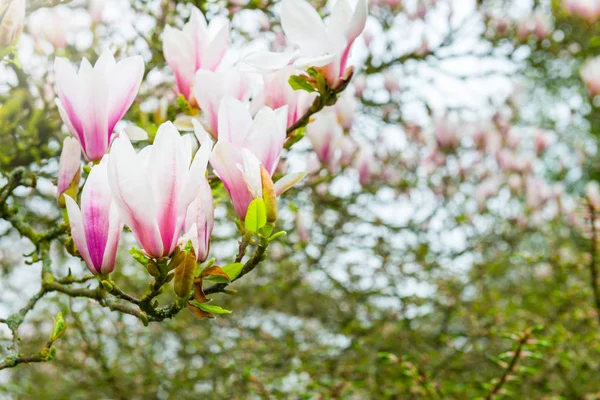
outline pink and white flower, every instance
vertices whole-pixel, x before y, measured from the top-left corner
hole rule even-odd
[[[253,102],[253,108],[267,106],[273,109],[277,109],[287,105],[288,109],[287,127],[291,126],[299,120],[309,109],[317,95],[316,93],[311,93],[301,90],[293,90],[288,81],[292,75],[298,75],[303,72],[291,66],[287,66],[277,71],[265,74],[264,79],[264,87],[262,91]]]
[[[599,20],[600,20],[600,0],[563,0],[562,4],[569,14],[576,16],[585,20],[592,24]]]
[[[220,124],[218,118],[221,101],[224,97],[230,96],[243,102],[247,102],[251,94],[250,90],[249,77],[244,73],[234,69],[214,72],[206,70],[198,70],[195,77],[193,93],[197,102],[203,113],[204,121],[206,128],[213,137],[217,138]]]
[[[587,88],[589,95],[593,97],[600,94],[600,57],[596,57],[586,61],[581,69],[581,77],[585,84]]]
[[[369,145],[363,144],[360,148],[360,150],[357,155],[354,164],[357,169],[359,173],[359,181],[362,186],[366,186],[371,183],[371,179],[377,168],[376,159],[374,155],[373,150]]]
[[[185,24],[181,30],[166,25],[163,40],[163,51],[165,59],[175,76],[177,89],[188,101],[192,101],[192,88],[197,70],[204,70],[215,71],[220,64],[229,46],[229,24],[227,20],[216,19],[207,24],[205,17],[198,8],[193,6],[189,22]]]
[[[312,144],[313,149],[317,155],[321,164],[326,166],[330,171],[334,171],[339,167],[341,155],[339,144],[343,136],[343,130],[341,126],[338,122],[334,109],[327,109],[316,115],[315,120],[306,127],[306,134]]]
[[[160,126],[153,144],[136,153],[127,136],[121,135],[115,140],[111,148],[108,169],[109,181],[117,207],[123,221],[131,230],[147,254],[156,258],[169,256],[175,249],[182,230],[187,210],[198,194],[210,153],[210,146],[201,146],[192,162],[192,144],[188,136],[181,136],[171,122],[166,122]]]
[[[81,198],[81,209],[69,195],[65,196],[67,211],[71,228],[71,234],[76,247],[92,274],[104,274],[111,273],[115,267],[118,244],[123,227],[118,211],[112,197],[107,173],[108,155],[99,164],[93,167],[84,186]]]
[[[286,137],[287,107],[282,107],[275,111],[267,107],[262,108],[253,119],[246,107],[237,99],[230,97],[225,97],[221,103],[219,110],[219,139],[213,150],[210,161],[215,171],[222,181],[232,200],[235,210],[241,220],[245,219],[248,206],[254,199],[262,196],[262,185],[260,170],[262,165],[271,177],[278,164]],[[304,177],[305,173],[294,173],[286,176],[275,183],[274,188],[277,196],[282,193]]]
[[[78,72],[65,58],[56,58],[55,63],[56,85],[58,96],[56,103],[62,119],[72,136],[80,142],[86,160],[99,161],[107,151],[113,135],[113,130],[118,121],[123,117],[135,99],[140,86],[144,71],[144,63],[141,56],[135,56],[116,62],[111,52],[104,51],[93,67],[84,57]]]
[[[41,47],[41,45],[44,41],[51,44],[54,49],[64,49],[67,45],[67,35],[71,28],[71,24],[73,20],[73,11],[69,7],[41,8],[35,11],[29,18],[29,31],[35,40],[37,45]]]
[[[57,196],[58,202],[61,207],[65,206],[63,195],[71,189],[73,189],[68,194],[76,198],[81,168],[81,147],[78,141],[71,137],[66,137],[63,142],[63,146],[59,162],[59,167],[57,183]]]
[[[307,2],[303,0],[283,0],[281,4],[281,24],[288,40],[299,48],[297,52],[292,54],[263,52],[251,54],[245,58],[245,62],[258,68],[269,70],[279,69],[293,61],[296,67],[302,69],[309,67],[314,67],[320,70],[326,78],[330,86],[336,87],[339,80],[345,76],[350,51],[355,40],[364,30],[368,13],[368,0],[359,0],[353,9],[349,0],[337,0],[326,22],[324,22],[317,11]]]
[[[200,180],[200,186],[197,196],[188,208],[185,220],[185,229],[184,241],[191,240],[198,261],[203,262],[208,258],[210,247],[210,239],[214,226],[214,199],[212,194],[212,190],[207,179],[203,176]],[[212,150],[212,142],[208,136],[196,121],[194,121],[194,130],[202,146]]]

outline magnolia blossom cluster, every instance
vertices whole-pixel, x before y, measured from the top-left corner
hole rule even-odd
[[[214,203],[211,187],[206,177],[209,164],[228,192],[238,217],[244,222],[252,200],[263,197],[267,206],[267,220],[272,223],[277,219],[276,198],[304,177],[303,172],[289,174],[273,182],[288,135],[288,130],[306,114],[318,94],[290,88],[289,79],[309,67],[319,70],[333,89],[353,73],[346,64],[352,44],[364,28],[366,17],[366,0],[360,0],[354,9],[347,0],[339,0],[325,23],[308,3],[301,0],[283,0],[281,13],[282,25],[289,40],[301,48],[295,53],[268,53],[269,69],[262,69],[264,85],[258,93],[252,94],[247,73],[234,66],[227,67],[222,63],[229,44],[229,26],[227,21],[213,20],[209,25],[200,11],[193,7],[190,19],[181,29],[166,27],[163,38],[163,53],[175,79],[175,91],[188,102],[193,117],[189,120],[195,136],[181,134],[174,123],[167,121],[160,125],[150,145],[137,150],[132,141],[146,140],[150,136],[140,128],[131,125],[118,132],[114,129],[134,102],[144,75],[144,60],[139,56],[128,57],[117,62],[110,51],[103,52],[93,66],[84,58],[77,70],[63,57],[55,60],[56,104],[62,119],[71,136],[65,139],[60,161],[58,181],[58,203],[66,207],[74,244],[92,273],[110,273],[114,269],[119,238],[124,226],[129,228],[147,255],[157,259],[171,256],[178,246],[191,242],[199,262],[206,260],[209,254],[210,238],[214,224]],[[342,131],[350,128],[356,104],[343,96],[334,108],[328,108],[309,127],[316,151],[326,160],[330,138],[324,128],[319,130],[320,119],[329,120]],[[373,153],[352,143],[352,156],[341,157],[345,163],[354,162],[361,173],[361,182],[368,183]],[[81,159],[93,164],[79,197],[79,183],[82,178]],[[326,40],[314,35],[315,24],[320,33],[326,32]],[[251,55],[245,61],[249,64],[262,58]]]
[[[335,106],[325,110],[317,115],[314,121],[307,126],[306,134],[311,142],[314,156],[310,160],[309,171],[318,172],[323,166],[331,173],[337,173],[343,168],[353,168],[359,172],[359,182],[363,185],[369,185],[372,179],[379,171],[379,163],[375,156],[373,148],[369,144],[354,138],[351,134],[350,129],[354,121],[356,110],[358,106],[356,99],[350,92],[346,92],[338,100]]]
[[[600,20],[600,0],[562,0],[562,6],[569,14],[585,20],[592,24]]]
[[[493,123],[482,124],[466,129],[448,116],[438,119],[433,127],[433,132],[410,125],[405,129],[408,140],[421,150],[428,142],[431,149],[422,156],[420,167],[427,172],[428,186],[435,195],[448,201],[457,193],[466,194],[471,197],[479,213],[497,209],[496,204],[511,204],[501,210],[510,221],[524,228],[534,226],[548,219],[560,216],[571,217],[575,210],[574,203],[561,184],[553,184],[544,177],[543,166],[545,157],[554,157],[547,152],[553,142],[552,133],[541,129],[529,131],[519,130],[511,126],[506,116],[498,114],[493,119]],[[562,173],[566,173],[568,162],[560,159]]]
[[[504,37],[508,36],[511,32],[515,34],[518,40],[524,41],[531,37],[536,40],[541,41],[549,37],[554,30],[553,21],[550,14],[537,10],[521,19],[515,20],[503,15],[487,15],[486,20],[490,35],[495,36]]]
[[[596,57],[586,61],[581,69],[581,77],[585,84],[589,94],[591,98],[600,94],[600,57]]]

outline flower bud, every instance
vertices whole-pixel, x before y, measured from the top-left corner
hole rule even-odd
[[[273,182],[267,170],[261,165],[260,169],[262,188],[262,196],[266,206],[267,222],[272,223],[277,220],[277,196],[274,187]]]
[[[81,156],[81,148],[79,142],[75,139],[71,137],[66,137],[63,142],[63,146],[59,163],[59,168],[57,185],[58,189],[57,197],[58,203],[61,208],[65,208],[65,202],[64,195],[66,194],[73,198],[77,198],[78,191],[81,173],[81,164],[80,160]]]

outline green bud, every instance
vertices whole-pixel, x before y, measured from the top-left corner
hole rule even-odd
[[[152,260],[150,260],[146,266],[147,270],[150,274],[152,276],[155,278],[159,278],[160,276],[160,271],[158,265]]]
[[[63,317],[62,312],[59,312],[56,317],[55,320],[53,332],[50,338],[51,341],[55,341],[59,339],[65,333],[67,326],[67,324]]]
[[[114,289],[113,285],[108,281],[106,280],[102,280],[101,283],[104,288],[109,292],[112,292]]]

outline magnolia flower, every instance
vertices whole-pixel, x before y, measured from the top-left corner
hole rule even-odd
[[[550,136],[548,132],[544,130],[540,129],[536,131],[534,138],[534,147],[535,151],[538,156],[542,154],[549,147],[550,143]]]
[[[338,146],[343,135],[343,130],[337,121],[337,117],[334,111],[330,109],[326,109],[317,115],[314,121],[306,127],[306,134],[312,144],[314,150],[322,164],[328,167],[330,171],[336,170],[339,165],[341,155]]]
[[[581,77],[584,82],[586,86],[590,96],[593,97],[600,94],[600,57],[596,57],[586,61],[581,69]]]
[[[233,69],[215,72],[204,70],[198,70],[195,77],[193,93],[197,102],[204,114],[205,124],[208,130],[217,139],[220,123],[218,117],[221,100],[228,95],[244,102],[248,101],[250,94],[250,86],[248,76],[244,73]]]
[[[86,160],[96,161],[100,160],[106,152],[110,143],[115,125],[124,115],[135,99],[144,73],[144,63],[141,56],[133,56],[116,63],[111,53],[105,50],[99,58],[94,67],[84,57],[78,72],[73,67],[65,58],[56,58],[55,63],[56,84],[58,96],[56,103],[62,119],[72,136],[80,142]]]
[[[288,40],[299,47],[299,52],[292,54],[284,54],[264,52],[251,54],[245,58],[245,62],[258,68],[270,70],[282,68],[293,60],[296,67],[302,69],[309,67],[318,68],[326,78],[330,86],[336,87],[340,79],[345,77],[348,58],[353,42],[361,34],[365,27],[368,11],[368,5],[367,0],[359,0],[353,10],[349,0],[337,0],[327,21],[323,22],[318,12],[307,2],[303,0],[283,0],[281,6],[281,24]]]
[[[367,86],[367,79],[365,75],[361,74],[356,76],[353,80],[354,85],[355,89],[355,96],[361,98]]]
[[[349,136],[344,135],[340,139],[337,144],[337,146],[340,150],[341,155],[340,156],[340,163],[343,167],[350,165],[355,157],[357,150],[358,146],[356,142]]]
[[[485,210],[487,201],[488,199],[497,195],[499,190],[499,185],[497,181],[492,179],[489,179],[479,184],[475,190],[474,196],[480,210]]]
[[[76,247],[92,274],[104,274],[111,273],[114,269],[118,244],[123,225],[120,220],[118,211],[112,199],[107,172],[108,156],[104,157],[100,163],[92,168],[83,189],[81,199],[81,210],[71,196],[65,196],[68,216],[71,229],[71,234]]]
[[[190,205],[187,211],[185,222],[185,226],[186,234],[183,236],[185,241],[190,240],[195,251],[196,257],[199,262],[203,262],[208,258],[210,247],[210,238],[214,225],[214,201],[211,188],[205,177],[201,182],[200,192],[194,201]]]
[[[316,97],[316,93],[311,93],[301,90],[295,90],[290,86],[289,81],[290,77],[303,72],[291,66],[287,66],[280,70],[270,73],[264,75],[264,87],[262,91],[253,102],[253,108],[267,106],[273,109],[277,109],[286,105],[288,106],[287,127],[291,126],[299,120],[308,110]]]
[[[376,160],[373,153],[373,149],[367,145],[363,145],[360,150],[355,160],[354,165],[358,169],[359,175],[359,181],[361,185],[366,186],[370,184],[372,176],[376,169]]]
[[[592,24],[600,19],[600,0],[563,0],[562,4],[569,14],[579,17],[586,20]]]
[[[197,195],[204,175],[210,152],[210,146],[201,146],[192,161],[192,144],[188,137],[182,137],[170,121],[160,126],[153,144],[136,153],[127,136],[121,135],[116,138],[111,148],[108,169],[110,186],[122,220],[131,230],[147,254],[156,258],[169,256],[175,249],[183,227],[186,211]]]
[[[526,203],[527,207],[531,210],[538,210],[548,201],[552,194],[551,189],[546,181],[538,177],[529,176],[526,181],[525,188],[526,186]]]
[[[67,34],[70,28],[70,24],[72,21],[72,10],[67,7],[54,7],[52,8],[41,8],[34,12],[29,19],[29,31],[38,45],[43,41],[50,43],[56,49],[64,49],[67,45]]]
[[[22,30],[25,17],[26,5],[26,0],[9,0],[5,2],[6,6],[0,6],[0,47],[8,46],[17,40]]]
[[[63,142],[63,146],[59,162],[59,167],[57,185],[57,197],[59,206],[64,207],[65,205],[64,194],[67,194],[71,197],[76,197],[80,178],[81,166],[81,148],[79,142],[75,139],[71,137],[66,137]]]
[[[163,51],[165,59],[175,76],[178,92],[191,102],[192,98],[192,88],[196,71],[202,69],[212,71],[216,70],[224,56],[229,44],[229,21],[213,20],[208,26],[204,16],[198,8],[193,6],[189,22],[185,24],[182,30],[166,26],[163,39]]]
[[[396,71],[389,69],[387,69],[382,73],[384,81],[384,88],[391,94],[392,94],[400,90],[401,88],[400,78]]]
[[[101,22],[105,5],[105,0],[91,0],[89,1],[88,10],[90,15],[91,21],[95,24],[97,24]]]
[[[353,123],[357,113],[358,103],[356,97],[353,95],[352,90],[347,89],[343,93],[338,99],[334,107],[337,117],[338,121],[344,130],[349,130]]]
[[[435,138],[437,145],[441,150],[446,151],[450,151],[454,149],[458,146],[460,142],[460,138],[458,128],[455,124],[447,120],[438,120],[435,125]]]
[[[231,97],[225,97],[221,103],[219,110],[219,139],[213,150],[210,160],[212,166],[222,181],[232,200],[235,210],[241,220],[245,219],[248,206],[253,200],[262,196],[263,189],[261,169],[263,168],[270,180],[277,166],[286,136],[287,107],[285,106],[275,111],[267,107],[260,110],[253,119],[250,113],[240,101]],[[282,178],[274,186],[275,192],[278,196],[304,177],[304,173],[294,173]],[[202,131],[200,125],[196,123],[197,131]]]

